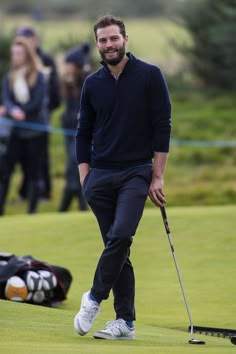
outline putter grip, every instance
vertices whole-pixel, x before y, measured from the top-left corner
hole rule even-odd
[[[163,221],[167,234],[170,234],[170,229],[168,224],[166,212],[165,207],[160,207],[161,212]]]
[[[160,207],[162,216],[164,220],[167,220],[167,217],[165,207]]]

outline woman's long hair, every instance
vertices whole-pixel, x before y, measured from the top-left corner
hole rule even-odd
[[[25,65],[26,69],[26,80],[29,86],[29,87],[33,87],[35,85],[37,78],[38,71],[40,70],[40,64],[38,60],[37,55],[26,39],[23,37],[16,37],[14,41],[13,42],[12,47],[16,46],[20,46],[24,49],[26,56],[26,61]],[[15,78],[15,74],[17,70],[18,69],[14,67],[12,63],[11,64],[9,73],[9,77],[10,85],[12,88]]]

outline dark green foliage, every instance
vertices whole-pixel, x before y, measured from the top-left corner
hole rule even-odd
[[[0,54],[1,52],[0,59],[0,82],[2,82],[3,77],[8,70],[9,69],[10,53],[10,47],[12,39],[12,34],[7,34],[3,32],[1,32],[0,35]],[[0,99],[1,101],[1,97]]]
[[[236,87],[236,0],[193,0],[189,2],[185,2],[185,8],[183,12],[183,16],[185,24],[192,36],[193,41],[193,45],[191,49],[187,49],[187,53],[189,53],[193,70],[204,82],[206,86],[213,86],[225,89],[232,89]]]
[[[72,34],[67,36],[60,39],[54,46],[53,51],[56,52],[62,53],[66,53],[72,48],[80,45],[85,42],[84,40],[77,35]],[[91,46],[90,62],[91,68],[92,71],[96,70],[99,64],[99,63],[95,55],[94,46],[95,41],[94,40],[94,35],[92,32],[91,34],[87,40],[86,40]]]
[[[84,17],[93,19],[108,12],[112,12],[118,16],[131,17],[155,17],[165,15],[171,10],[174,13],[176,6],[181,0],[145,0],[147,1],[139,0],[97,0],[63,0],[59,1],[47,0],[40,0],[40,11],[43,17],[49,17],[57,15],[62,16],[78,14]],[[38,9],[38,5],[36,5],[34,0],[24,0],[19,2],[18,0],[1,0],[4,5],[7,12],[12,14],[33,13]]]

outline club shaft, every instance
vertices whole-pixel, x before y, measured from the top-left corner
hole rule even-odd
[[[169,243],[171,248],[172,254],[174,261],[178,277],[182,293],[184,300],[185,305],[187,312],[190,324],[190,335],[193,336],[193,323],[191,314],[188,303],[184,287],[182,278],[179,267],[175,252],[171,235],[170,233],[167,233]]]
[[[170,246],[176,269],[178,277],[179,282],[184,300],[185,305],[187,312],[190,324],[190,336],[193,337],[193,323],[191,314],[187,299],[184,287],[180,270],[176,256],[172,238],[169,226],[168,224],[166,212],[164,207],[161,207],[161,212],[168,239]]]

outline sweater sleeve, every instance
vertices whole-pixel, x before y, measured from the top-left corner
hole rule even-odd
[[[153,144],[153,152],[161,152],[168,153],[169,151],[170,138],[171,128],[171,106],[169,94],[166,82],[159,68],[154,67],[151,73],[150,98],[150,112],[153,130],[153,138],[152,136]]]
[[[92,144],[93,136],[93,130],[96,116],[89,99],[89,95],[88,84],[87,79],[83,86],[81,97],[80,105],[79,118],[79,122],[76,135],[76,155],[78,164],[83,163],[90,163],[91,159]]]
[[[11,114],[14,109],[20,106],[16,105],[12,96],[11,91],[9,87],[9,82],[8,75],[5,75],[5,76],[2,82],[2,97],[3,105],[6,107],[8,114]]]

